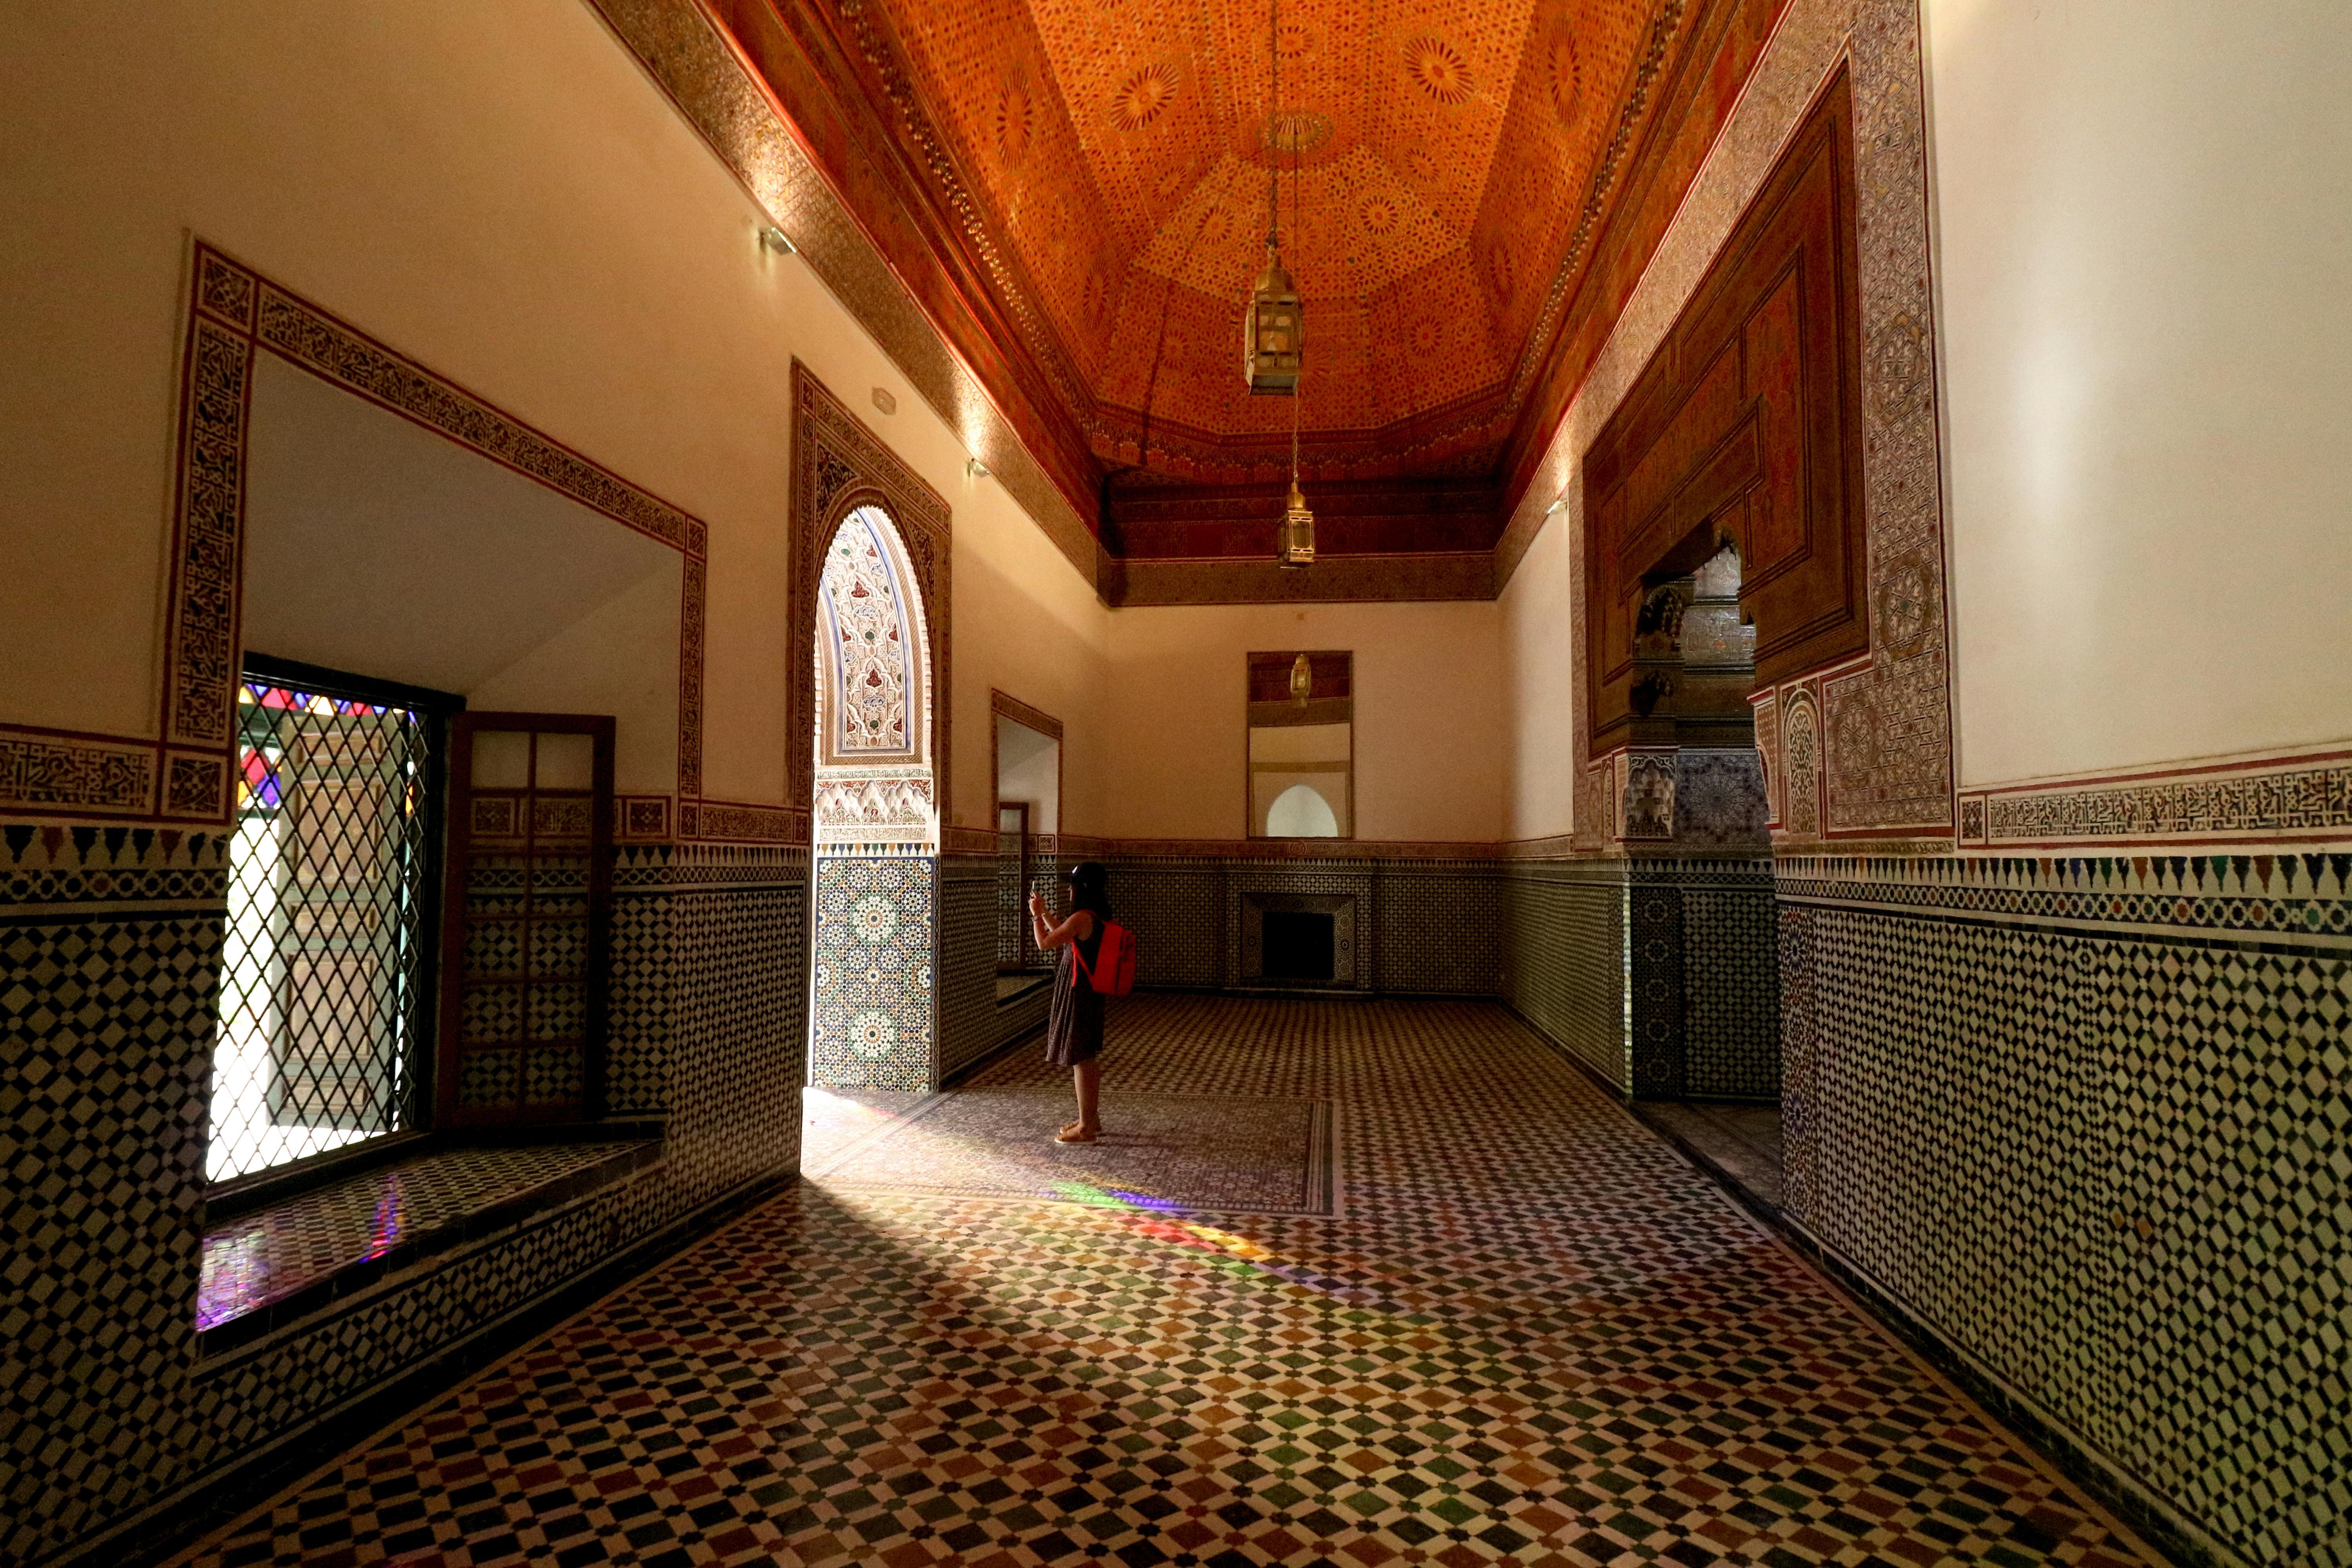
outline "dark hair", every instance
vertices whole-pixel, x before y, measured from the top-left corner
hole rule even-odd
[[[1100,863],[1087,861],[1068,867],[1063,871],[1061,879],[1071,888],[1073,910],[1086,910],[1103,919],[1110,918],[1111,910],[1108,894],[1108,869]]]

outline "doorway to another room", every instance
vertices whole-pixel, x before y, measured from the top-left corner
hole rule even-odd
[[[815,949],[811,990],[809,1083],[820,1089],[924,1091],[935,1083],[938,951],[938,808],[934,788],[932,656],[924,605],[898,529],[882,507],[864,504],[844,516],[827,544],[818,597],[813,672],[816,687],[814,860]]]

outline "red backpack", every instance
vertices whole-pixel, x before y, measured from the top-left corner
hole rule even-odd
[[[1074,942],[1072,945],[1072,958],[1099,994],[1114,995],[1129,994],[1134,987],[1136,945],[1132,933],[1116,921],[1103,920],[1096,963],[1089,969]]]

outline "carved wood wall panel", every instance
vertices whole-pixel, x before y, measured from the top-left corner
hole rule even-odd
[[[1591,447],[1584,465],[1590,754],[1597,758],[1627,742],[1635,721],[1634,622],[1647,588],[1693,570],[1729,540],[1740,552],[1742,611],[1757,625],[1757,681],[1766,687],[1867,651],[1869,626],[1862,471],[1860,346],[1852,95],[1846,71],[1835,74],[1654,356]]]

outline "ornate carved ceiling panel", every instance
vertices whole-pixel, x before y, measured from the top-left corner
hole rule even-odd
[[[1219,479],[1259,479],[1287,455],[1291,404],[1246,395],[1240,374],[1240,304],[1265,256],[1268,184],[1278,163],[1285,258],[1306,292],[1311,374],[1301,412],[1319,468],[1349,472],[1479,472],[1494,465],[1540,329],[1599,174],[1622,148],[1622,121],[1671,58],[1685,8],[1678,0],[1286,0],[1279,27],[1279,104],[1270,77],[1270,4],[1234,0],[867,0],[834,21],[871,86],[896,101],[896,135],[925,147],[921,163],[981,242],[1031,353],[1055,373],[1091,447],[1108,463],[1149,463]]]
[[[1291,404],[1246,395],[1238,369],[1239,305],[1263,262],[1271,173],[1279,164],[1284,253],[1307,300],[1310,379],[1301,414],[1321,469],[1473,474],[1491,468],[1508,429],[1514,387],[1586,202],[1625,117],[1670,52],[1681,5],[1601,0],[1285,0],[1278,37],[1280,104],[1269,75],[1270,5],[1255,0],[881,0],[866,49],[881,74],[902,70],[977,213],[1010,252],[1008,272],[1035,291],[1041,353],[1068,365],[1086,390],[1075,409],[1097,456],[1232,481],[1264,478],[1286,457]]]
[[[1714,142],[1787,0],[1282,0],[1280,119],[1268,74],[1268,0],[593,0],[610,15],[701,13],[851,224],[804,215],[786,226],[812,264],[862,314],[920,348],[899,318],[919,312],[951,359],[908,371],[929,400],[1037,510],[1047,485],[1100,540],[1057,539],[1108,597],[1486,596],[1517,560],[1516,513],[1559,422]],[[1240,367],[1240,304],[1262,263],[1269,172],[1279,163],[1285,256],[1307,298],[1308,371],[1304,402],[1246,395]],[[679,49],[688,29],[645,22],[623,32],[705,135],[760,189],[761,116],[712,100]],[[1308,498],[1348,499],[1313,584],[1293,583],[1246,542],[1277,512],[1297,407]],[[977,389],[1034,462],[1012,452],[975,412]],[[1340,557],[1358,554],[1380,580],[1341,584]],[[1160,493],[1169,484],[1198,488],[1201,507]],[[1206,587],[1191,562],[1225,572]]]

